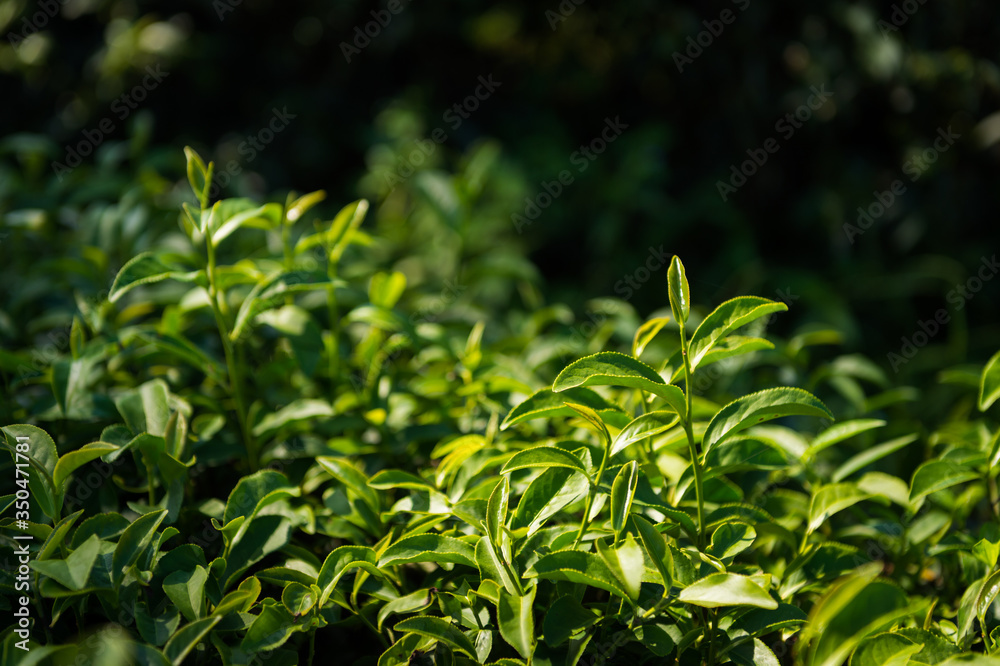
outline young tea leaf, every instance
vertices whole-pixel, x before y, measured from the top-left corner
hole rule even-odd
[[[985,412],[998,399],[1000,399],[1000,352],[997,352],[987,363],[984,368],[980,381],[979,402],[979,410]]]
[[[690,310],[690,295],[689,286],[684,266],[679,257],[673,256],[668,271],[668,282],[669,300],[674,319],[682,326],[686,323]]]

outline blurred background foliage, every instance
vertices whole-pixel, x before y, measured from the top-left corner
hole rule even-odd
[[[634,0],[606,5],[589,2],[451,2],[431,4],[364,2],[225,0],[168,3],[116,0],[0,0],[0,211],[5,291],[0,333],[7,347],[29,347],[78,310],[81,294],[101,294],[124,261],[143,249],[170,242],[184,190],[182,145],[191,144],[232,176],[217,180],[219,195],[276,200],[276,191],[325,189],[324,214],[361,195],[374,202],[368,223],[380,239],[372,254],[439,302],[450,288],[469,312],[547,311],[576,351],[587,322],[591,348],[616,335],[622,345],[632,325],[666,304],[665,264],[634,289],[621,286],[627,277],[639,282],[652,249],[682,256],[693,278],[694,302],[708,305],[745,292],[788,301],[792,310],[772,323],[778,336],[830,326],[844,337],[835,353],[864,353],[899,383],[934,377],[941,367],[985,360],[996,348],[999,280],[985,281],[971,300],[947,298],[997,252],[997,169],[1000,158],[1000,23],[990,0],[947,3],[744,0],[703,5]],[[951,320],[912,361],[893,367],[889,357],[942,307]],[[718,185],[772,137],[779,149],[723,202]],[[531,224],[518,230],[513,221],[565,169],[575,178]],[[899,179],[905,190],[863,234],[852,237],[844,230]],[[573,153],[599,136],[609,117],[628,127],[581,172]],[[948,129],[960,137],[912,180],[908,168]],[[791,133],[780,121],[803,107],[816,89],[833,93]],[[494,82],[495,92],[473,98],[482,78]],[[81,166],[62,169],[75,149]]]

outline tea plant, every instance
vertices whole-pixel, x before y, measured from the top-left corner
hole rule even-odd
[[[53,426],[5,425],[3,446],[26,467],[20,483],[0,499],[5,556],[13,562],[17,535],[31,535],[29,576],[12,567],[0,572],[0,585],[13,598],[30,579],[31,641],[11,626],[2,634],[2,663],[321,664],[334,649],[339,663],[524,665],[616,663],[872,665],[1000,662],[998,491],[1000,426],[986,416],[1000,396],[1000,353],[981,369],[955,368],[944,378],[963,388],[953,418],[928,432],[898,408],[907,398],[862,357],[842,356],[811,371],[804,349],[832,340],[831,332],[809,331],[777,345],[761,336],[763,324],[788,306],[756,295],[733,298],[699,317],[681,260],[672,258],[664,285],[669,312],[641,323],[623,352],[603,350],[569,362],[550,382],[541,379],[556,353],[530,354],[552,311],[502,321],[473,315],[440,322],[424,317],[404,272],[375,267],[379,237],[362,229],[369,203],[361,199],[305,232],[299,224],[326,196],[320,191],[261,205],[245,199],[208,200],[213,168],[189,149],[186,172],[196,203],[182,208],[183,242],[138,254],[121,267],[104,301],[81,306],[69,334],[69,353],[46,372],[52,403],[28,415]],[[812,391],[771,384],[739,396],[724,391],[763,376],[801,378],[845,407],[842,421]]]

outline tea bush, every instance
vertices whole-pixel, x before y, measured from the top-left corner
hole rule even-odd
[[[693,304],[684,267],[678,257],[650,288],[663,293],[664,310],[641,322],[625,302],[597,302],[592,320],[574,323],[566,308],[542,302],[533,269],[496,231],[471,226],[488,173],[489,148],[452,179],[433,172],[407,183],[373,232],[365,199],[349,203],[329,220],[317,216],[326,194],[315,192],[262,204],[239,197],[210,202],[213,165],[187,150],[188,196],[179,208],[180,233],[163,231],[178,190],[150,172],[113,207],[65,206],[78,214],[79,247],[66,259],[49,258],[39,267],[14,258],[24,275],[2,310],[5,443],[11,462],[3,466],[3,612],[16,619],[2,634],[3,664],[315,664],[568,664],[626,663],[851,665],[1000,663],[998,493],[1000,427],[989,412],[1000,395],[1000,353],[982,367],[949,368],[939,377],[954,399],[939,423],[908,407],[918,390],[893,386],[876,364],[859,355],[827,353],[838,332],[806,328],[786,340],[765,338],[767,324],[788,306],[777,300],[743,295],[706,310]],[[24,209],[7,224],[44,255],[48,214]],[[128,252],[106,293],[99,287],[117,252]],[[63,286],[76,300],[49,302]],[[23,336],[15,319],[37,316]]]

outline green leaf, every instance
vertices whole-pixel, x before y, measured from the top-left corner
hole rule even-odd
[[[80,591],[85,587],[101,549],[101,541],[96,535],[92,535],[78,547],[64,560],[38,560],[31,562],[31,566],[40,573],[51,578],[72,591]]]
[[[163,653],[173,666],[179,666],[188,655],[222,618],[218,616],[212,616],[190,623],[176,632],[164,646]]]
[[[419,612],[427,609],[434,602],[435,594],[433,589],[421,589],[409,594],[389,601],[379,610],[377,621],[377,628],[381,632],[384,620],[392,614],[401,614]]]
[[[513,580],[504,564],[500,554],[488,538],[480,538],[476,544],[475,550],[476,562],[482,581],[490,581],[502,587],[510,594],[519,594],[517,582]]]
[[[741,552],[752,546],[757,534],[754,528],[748,524],[737,522],[728,522],[721,525],[713,532],[708,553],[721,560],[726,560],[734,557]]]
[[[728,652],[728,656],[732,659],[732,663],[738,666],[781,666],[781,664],[771,649],[764,642],[757,638],[753,638],[751,642],[744,642],[733,645],[732,649]]]
[[[910,662],[909,658],[922,650],[923,644],[915,643],[902,635],[893,633],[883,633],[866,639],[860,643],[852,655],[850,661],[850,666],[907,666]]]
[[[980,384],[979,401],[979,410],[985,412],[998,399],[1000,399],[1000,352],[997,352],[986,364],[982,373]]]
[[[806,533],[811,533],[820,527],[830,516],[859,502],[871,498],[870,494],[862,490],[852,483],[838,483],[822,486],[812,497],[809,509],[809,521]]]
[[[188,180],[193,192],[198,198],[202,198],[207,192],[211,185],[208,169],[200,155],[193,149],[186,145],[184,151],[186,159],[186,167]]]
[[[246,225],[267,229],[271,228],[275,217],[280,217],[281,205],[274,203],[269,203],[260,206],[238,212],[228,217],[220,213],[217,217],[220,221],[217,228],[211,234],[211,241],[216,248],[226,238],[239,228]]]
[[[61,488],[65,482],[74,471],[83,465],[109,452],[116,450],[117,446],[104,442],[95,442],[86,445],[75,451],[67,453],[60,458],[54,469],[53,480],[56,487]]]
[[[323,271],[291,271],[273,273],[259,280],[244,300],[237,314],[236,321],[229,338],[234,341],[240,340],[247,332],[248,327],[261,312],[285,305],[284,295],[299,292],[330,288],[340,285],[339,281],[333,280]]]
[[[832,482],[839,482],[867,466],[900,449],[917,440],[918,436],[914,434],[900,437],[864,450],[853,456],[846,461],[836,470],[831,478]]]
[[[668,281],[669,301],[674,319],[682,326],[687,322],[690,310],[690,297],[689,286],[684,266],[679,257],[674,256],[668,269]]]
[[[377,307],[388,309],[393,308],[405,290],[406,284],[406,276],[397,270],[390,273],[382,272],[375,273],[370,280],[369,289],[369,301]]]
[[[272,650],[284,644],[292,633],[301,630],[301,625],[296,623],[291,613],[282,604],[266,604],[261,607],[261,612],[249,627],[240,645],[241,649],[250,653],[255,653]]]
[[[614,456],[632,443],[657,435],[670,429],[679,423],[680,417],[674,412],[660,410],[646,413],[633,420],[621,430],[614,440],[609,455]]]
[[[594,586],[617,595],[625,599],[629,599],[629,595],[601,557],[593,553],[574,550],[561,550],[543,555],[525,575],[525,577],[535,576],[551,580],[562,580]]]
[[[574,502],[584,498],[590,486],[590,482],[585,475],[563,467],[553,467],[544,471],[532,481],[522,494],[511,522],[512,530],[527,526],[529,535],[535,532],[546,520]]]
[[[316,583],[321,591],[319,602],[321,608],[325,606],[341,577],[349,571],[355,568],[361,568],[368,572],[378,576],[384,575],[379,571],[378,557],[372,548],[359,545],[345,545],[334,549],[324,561],[317,578]]]
[[[964,465],[947,460],[931,460],[920,465],[915,472],[911,481],[909,498],[911,502],[930,494],[958,484],[978,479],[979,475],[972,469]]]
[[[289,612],[295,617],[304,615],[310,611],[317,602],[317,597],[313,589],[297,582],[292,582],[286,586],[282,593],[281,597],[282,603]]]
[[[287,223],[292,224],[299,220],[307,211],[326,198],[326,191],[319,190],[299,196],[288,208],[285,215]]]
[[[142,639],[155,646],[163,646],[176,631],[181,621],[181,615],[177,609],[168,605],[159,616],[153,617],[145,603],[136,603],[135,612],[136,626]]]
[[[503,430],[522,422],[544,417],[571,416],[577,413],[567,406],[566,402],[571,402],[584,405],[596,410],[608,408],[609,404],[598,394],[590,389],[582,388],[572,388],[557,394],[547,387],[533,394],[510,411],[499,428]]]
[[[799,636],[800,651],[808,653],[803,663],[811,666],[823,662],[816,659],[817,647],[816,645],[824,634],[837,619],[852,603],[865,588],[873,582],[882,570],[882,563],[873,562],[860,567],[833,583],[828,590],[814,605],[809,614],[809,620],[804,626]]]
[[[487,535],[493,544],[499,546],[502,542],[503,531],[505,526],[510,494],[510,488],[509,477],[503,476],[490,496],[487,507],[486,528]]]
[[[641,516],[634,514],[632,520],[638,531],[647,553],[659,572],[665,592],[669,592],[672,585],[672,559],[664,537],[651,523]]]
[[[455,650],[466,653],[471,659],[476,659],[476,651],[475,646],[470,639],[452,624],[438,617],[426,616],[418,616],[413,618],[409,618],[398,623],[393,627],[394,631],[417,634],[428,637],[443,643]]]
[[[117,513],[101,513],[84,520],[74,533],[71,547],[76,548],[92,535],[96,535],[101,539],[109,540],[120,535],[130,524],[126,518]]]
[[[369,201],[361,199],[346,206],[338,212],[324,236],[325,245],[329,253],[329,261],[334,264],[338,263],[343,253],[352,241],[356,230],[364,219],[369,207]]]
[[[425,491],[430,490],[436,490],[431,482],[425,480],[413,474],[399,470],[391,469],[393,470],[382,470],[376,473],[369,481],[369,486],[378,490],[385,490],[395,488],[402,488]]]
[[[497,612],[498,625],[502,637],[509,644],[525,659],[530,659],[534,651],[534,626],[533,607],[537,586],[532,586],[524,596],[513,595],[501,588]]]
[[[169,279],[173,279],[185,282],[196,282],[206,274],[201,270],[192,271],[176,261],[176,255],[164,253],[143,252],[129,260],[118,273],[109,292],[108,300],[113,303],[120,299],[127,292],[137,287]]]
[[[380,511],[380,503],[379,494],[370,485],[368,478],[346,458],[320,457],[316,459],[321,467],[342,484],[350,489],[359,497],[375,512]]]
[[[587,471],[578,457],[571,453],[562,449],[546,446],[541,446],[520,451],[510,458],[500,471],[502,475],[521,469],[563,467],[587,476]]]
[[[16,476],[23,480],[22,472],[26,473],[33,497],[46,516],[53,520],[57,519],[60,508],[57,504],[58,491],[55,485],[53,476],[58,460],[56,445],[48,433],[36,426],[24,424],[15,424],[1,428],[6,436],[6,445],[18,470]],[[23,451],[27,444],[27,452]]]
[[[785,304],[758,297],[745,296],[732,299],[721,304],[703,320],[691,338],[689,346],[689,356],[692,372],[696,369],[703,359],[719,340],[735,330],[759,318],[775,312],[788,310]]]
[[[144,433],[159,437],[164,436],[171,412],[170,406],[169,389],[166,383],[159,378],[145,383],[123,394],[114,400],[116,407],[130,429],[137,435]]]
[[[817,435],[811,443],[804,457],[808,459],[813,457],[819,452],[863,432],[884,426],[886,422],[880,419],[860,419],[842,422],[832,426]]]
[[[253,605],[255,598],[251,591],[247,590],[237,589],[225,595],[214,608],[212,614],[221,617],[236,612],[246,612]]]
[[[649,344],[670,320],[670,317],[658,317],[649,320],[642,324],[637,330],[634,336],[631,351],[631,355],[635,358],[640,358],[645,349]]]
[[[796,606],[786,603],[779,603],[778,609],[753,609],[741,615],[735,624],[735,626],[753,636],[763,636],[780,630],[789,629],[805,623],[807,618],[805,613]]]
[[[387,548],[379,559],[378,566],[383,567],[394,564],[418,562],[432,562],[439,563],[446,562],[463,564],[475,568],[477,568],[475,548],[467,543],[453,537],[428,533],[404,537]]]
[[[621,386],[645,390],[666,400],[673,410],[683,417],[686,403],[683,391],[678,387],[668,384],[653,368],[627,355],[615,352],[601,352],[575,361],[565,368],[556,378],[552,390],[557,393],[579,386]]]
[[[568,640],[572,635],[577,634],[594,625],[600,620],[600,616],[584,608],[575,597],[567,595],[560,597],[550,606],[546,610],[543,621],[543,636],[545,643],[551,647],[556,647]]]
[[[294,489],[286,476],[280,472],[265,469],[241,478],[229,496],[226,505],[223,518],[223,524],[227,525],[238,517],[250,518],[261,508],[261,504],[266,498],[269,503],[290,495]],[[280,493],[275,491],[287,491],[288,494]]]
[[[606,546],[603,539],[596,541],[598,553],[622,588],[627,594],[627,599],[635,605],[638,601],[644,568],[644,561],[642,549],[635,541],[632,535],[627,535],[618,546]]]
[[[682,602],[702,607],[711,608],[745,605],[768,609],[776,609],[778,604],[767,591],[748,576],[732,573],[715,573],[697,581],[682,590],[677,598]]]
[[[405,635],[399,639],[389,648],[382,653],[377,663],[377,666],[409,666],[411,663],[411,657],[423,643],[433,643],[425,637],[415,633],[405,634]]]
[[[622,467],[613,482],[611,496],[611,508],[612,528],[618,538],[620,537],[630,513],[638,482],[638,463],[633,460]]]
[[[258,437],[268,436],[290,424],[308,420],[333,417],[335,413],[328,400],[302,398],[294,401],[282,408],[263,417],[253,428],[253,434]]]
[[[204,615],[205,586],[208,578],[207,570],[200,566],[196,566],[193,571],[176,571],[165,577],[163,584],[163,590],[188,621],[193,622]]]
[[[112,562],[112,578],[116,586],[120,583],[125,574],[125,569],[133,565],[150,544],[159,526],[167,515],[167,511],[163,509],[145,514],[139,517],[123,532],[115,549]]]
[[[709,365],[730,358],[761,350],[774,349],[774,344],[765,339],[753,337],[734,335],[729,335],[717,341],[713,347],[704,355],[699,364],[699,368],[704,368]],[[682,377],[684,371],[682,363],[673,374],[672,381],[676,381]]]
[[[764,390],[741,397],[722,408],[711,420],[703,436],[702,447],[705,455],[714,446],[727,437],[763,422],[784,416],[797,415],[817,416],[823,418],[833,419],[832,413],[814,396],[805,390],[789,387],[782,387]]]

